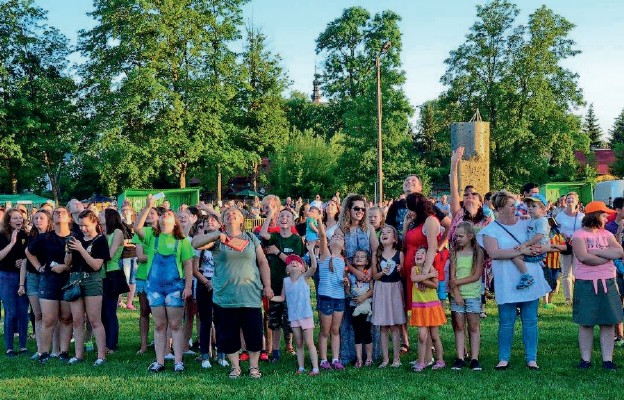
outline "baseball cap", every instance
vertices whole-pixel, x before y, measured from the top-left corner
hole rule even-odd
[[[304,268],[306,265],[306,264],[301,257],[295,254],[292,254],[287,257],[285,262],[287,266],[292,262],[296,262],[301,264]]]
[[[595,212],[601,212],[610,214],[615,213],[615,211],[610,209],[606,206],[604,202],[600,201],[590,201],[585,207],[585,214],[587,214]]]
[[[539,194],[533,194],[529,197],[524,198],[523,201],[525,202],[530,201],[541,202],[544,206],[548,207],[548,202],[545,197],[541,194],[537,193]]]

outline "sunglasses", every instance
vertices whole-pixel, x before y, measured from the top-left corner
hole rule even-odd
[[[465,194],[464,192],[464,197],[469,196],[477,196],[479,195],[478,192],[466,192]]]
[[[350,209],[356,212],[364,212],[366,209],[362,207],[359,207],[355,206]]]

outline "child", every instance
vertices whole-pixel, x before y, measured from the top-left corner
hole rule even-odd
[[[359,369],[362,365],[362,346],[365,345],[366,354],[367,358],[365,362],[365,366],[371,366],[373,362],[373,348],[371,332],[371,324],[370,319],[373,290],[373,284],[370,280],[362,281],[358,280],[355,275],[350,273],[348,276],[349,282],[351,300],[349,304],[351,309],[351,321],[354,332],[354,339],[356,355],[356,362],[354,366]],[[352,265],[355,269],[368,275],[369,262],[368,257],[368,252],[364,250],[357,250],[354,255]]]
[[[483,252],[476,242],[476,231],[471,222],[460,222],[456,229],[454,246],[451,251],[449,289],[451,290],[451,310],[457,357],[452,367],[453,370],[460,370],[465,366],[464,357],[466,353],[465,338],[465,329],[466,319],[468,320],[470,336],[470,347],[471,355],[470,368],[474,371],[482,370],[479,360],[480,338],[481,284],[481,278],[483,271]]]
[[[309,209],[307,218],[306,219],[306,231],[305,238],[307,242],[315,242],[319,240],[319,234],[318,236],[319,229],[320,209],[312,205]]]
[[[567,249],[565,238],[559,231],[557,224],[554,218],[550,217],[549,216],[548,221],[550,228],[550,243],[551,251],[548,252],[545,259],[546,267],[548,268],[551,275],[551,282],[553,282],[555,286],[553,287],[551,292],[544,296],[544,302],[543,307],[546,309],[555,309],[556,307],[552,302],[554,296],[558,291],[559,285],[558,278],[561,272],[561,252]]]
[[[531,217],[527,230],[528,241],[521,244],[515,249],[522,249],[537,244],[543,244],[547,245],[550,243],[549,232],[550,231],[547,219],[545,216],[548,206],[547,200],[540,194],[533,194],[532,196],[524,199],[527,204],[529,216]],[[519,256],[512,259],[513,264],[521,274],[520,283],[515,287],[520,290],[528,288],[535,283],[533,277],[528,273],[525,262],[539,262],[543,261],[545,254],[533,256]]]
[[[390,225],[385,225],[381,230],[380,241],[381,245],[377,251],[377,258],[376,269],[373,277],[376,282],[373,291],[373,314],[372,323],[381,327],[381,344],[383,361],[378,368],[386,368],[389,363],[389,354],[388,331],[392,330],[393,352],[393,361],[390,367],[397,368],[401,366],[400,358],[400,341],[401,337],[400,328],[406,321],[403,298],[403,289],[400,274],[400,270],[403,263],[403,253],[400,252],[399,235],[396,229]]]
[[[341,254],[343,247],[342,241],[332,241],[331,254],[328,248],[327,239],[321,227],[319,238],[320,249],[318,296],[317,306],[320,316],[321,327],[318,340],[320,349],[320,368],[326,370],[333,368],[337,370],[344,370],[344,366],[339,359],[340,349],[340,328],[344,314],[345,304],[344,272],[346,267],[345,261]],[[327,359],[327,341],[331,333],[331,347],[333,359],[331,365]]]
[[[314,254],[315,242],[309,242],[307,246],[311,262],[311,268],[306,271],[306,263],[297,255],[289,255],[286,260],[288,277],[284,278],[282,295],[273,297],[272,301],[277,302],[287,301],[288,316],[296,342],[296,351],[298,366],[297,374],[301,374],[305,373],[304,362],[305,351],[304,346],[304,341],[308,348],[312,365],[312,370],[309,375],[314,376],[319,374],[318,356],[314,341],[314,324],[310,298],[310,288],[307,281],[315,273],[317,266],[316,258]]]
[[[382,227],[384,226],[384,221],[383,210],[378,206],[374,206],[369,208],[367,212],[368,214],[369,222],[374,229],[378,239],[381,234]]]
[[[431,266],[425,267],[426,249],[425,247],[418,249],[415,255],[415,264],[412,269],[411,274],[411,279],[414,283],[414,287],[412,291],[412,299],[411,316],[410,325],[419,327],[418,350],[418,360],[413,366],[414,372],[421,372],[427,365],[425,360],[427,352],[427,347],[428,339],[431,338],[438,359],[432,367],[433,370],[441,369],[446,366],[443,357],[443,349],[439,333],[439,326],[446,324],[446,318],[437,294],[437,280],[438,272]]]

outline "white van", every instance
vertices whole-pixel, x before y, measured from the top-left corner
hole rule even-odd
[[[612,181],[608,181],[600,182],[595,184],[594,193],[594,200],[602,201],[607,205],[610,196],[612,200],[618,197],[624,197],[624,180],[614,180]]]

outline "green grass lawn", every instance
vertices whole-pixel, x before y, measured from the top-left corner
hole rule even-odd
[[[53,360],[42,366],[24,357],[9,359],[0,355],[0,399],[54,399],[58,398],[87,399],[131,399],[144,398],[155,399],[252,398],[275,399],[293,398],[388,399],[475,399],[518,399],[522,398],[549,399],[621,398],[624,370],[613,373],[604,372],[601,368],[597,334],[595,339],[594,367],[587,371],[580,371],[573,368],[579,359],[576,325],[571,322],[571,308],[558,303],[555,311],[540,310],[539,324],[540,330],[538,361],[542,371],[529,371],[524,365],[524,356],[518,322],[510,370],[497,372],[493,368],[497,361],[496,327],[497,319],[495,304],[491,302],[488,306],[488,318],[482,321],[482,342],[481,361],[485,369],[481,372],[444,370],[415,373],[409,369],[407,362],[415,358],[415,349],[403,357],[404,368],[399,369],[355,368],[349,367],[343,372],[329,371],[315,377],[295,376],[296,361],[294,356],[284,355],[278,365],[261,363],[262,379],[253,381],[246,375],[237,380],[227,379],[228,370],[215,365],[210,371],[201,369],[199,363],[190,358],[185,360],[186,370],[183,374],[173,374],[171,363],[167,364],[167,371],[156,375],[149,373],[147,367],[153,359],[153,354],[135,355],[138,345],[138,312],[119,310],[121,327],[119,352],[109,356],[107,365],[97,368],[91,367],[96,355],[88,354],[86,363],[72,366]],[[451,364],[455,356],[452,328],[448,323],[442,330],[446,364]],[[622,364],[624,349],[616,348],[614,362]],[[34,340],[29,340],[28,347],[35,350]],[[412,328],[411,335],[414,345],[416,333]],[[248,363],[243,363],[243,373]]]

